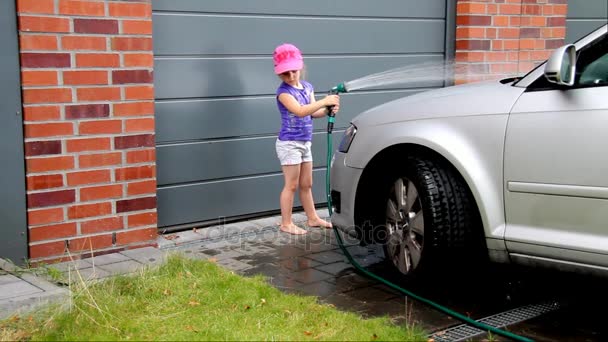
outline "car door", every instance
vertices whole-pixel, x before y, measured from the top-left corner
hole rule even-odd
[[[511,255],[529,259],[547,259],[603,266],[608,266],[608,35],[604,34],[578,51],[574,86],[568,87],[548,83],[543,75],[530,85],[514,105],[508,123],[505,144],[504,176],[505,184],[506,245]]]

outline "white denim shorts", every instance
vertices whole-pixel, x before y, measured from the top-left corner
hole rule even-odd
[[[312,162],[313,158],[312,159],[311,142],[309,141],[282,141],[277,138],[276,145],[276,149],[277,155],[281,165],[295,165],[300,164],[304,162]]]

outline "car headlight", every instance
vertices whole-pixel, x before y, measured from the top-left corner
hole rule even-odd
[[[352,142],[355,136],[357,129],[352,123],[345,131],[339,146],[339,151],[343,153],[347,153]]]

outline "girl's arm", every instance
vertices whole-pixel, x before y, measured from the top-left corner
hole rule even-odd
[[[299,117],[304,117],[310,115],[314,117],[319,117],[325,115],[327,106],[337,106],[339,103],[339,97],[336,95],[329,95],[322,99],[323,100],[316,101],[314,97],[314,92],[311,96],[311,103],[306,105],[301,105],[292,95],[285,93],[281,93],[278,97],[279,101],[286,107],[288,111],[294,114]]]

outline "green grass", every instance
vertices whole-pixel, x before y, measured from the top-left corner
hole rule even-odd
[[[341,312],[332,306],[318,303],[315,298],[284,294],[266,283],[262,277],[247,278],[236,275],[219,267],[212,262],[192,260],[173,255],[164,266],[154,269],[147,269],[132,277],[117,277],[93,284],[85,284],[72,288],[73,296],[71,305],[67,308],[51,307],[41,311],[30,317],[15,317],[0,322],[0,340],[384,340],[426,340],[424,332],[419,329],[394,325],[388,317],[365,319],[354,313]]]

